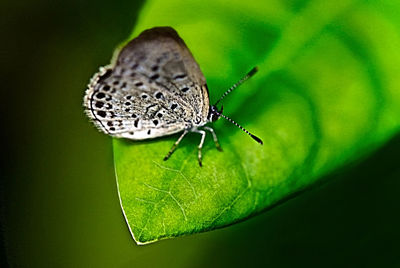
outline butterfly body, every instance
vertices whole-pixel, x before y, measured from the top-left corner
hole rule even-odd
[[[92,77],[84,98],[84,104],[86,113],[100,131],[114,137],[136,140],[150,139],[183,132],[178,140],[164,159],[168,159],[184,136],[189,132],[195,132],[201,134],[198,157],[201,166],[201,149],[203,145],[206,133],[204,129],[212,133],[214,141],[218,149],[220,148],[217,138],[212,128],[205,126],[208,122],[213,122],[222,116],[222,109],[218,110],[215,105],[210,106],[209,95],[206,80],[194,58],[182,39],[178,35],[176,31],[170,27],[157,27],[145,31],[125,45],[119,52],[114,62],[108,66],[100,68],[99,72]]]

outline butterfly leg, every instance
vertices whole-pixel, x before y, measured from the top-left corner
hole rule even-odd
[[[204,129],[209,131],[212,134],[215,145],[218,151],[223,151],[220,145],[217,137],[215,132],[213,128],[205,126]]]
[[[169,159],[169,158],[175,150],[185,135],[189,132],[188,130],[184,130],[184,132],[182,134],[174,144],[171,148],[170,150],[164,158],[163,160],[165,161]]]
[[[202,149],[206,135],[206,132],[203,130],[199,130],[197,129],[192,131],[198,133],[202,135],[201,140],[198,146],[198,159],[199,165],[201,168],[202,164]]]

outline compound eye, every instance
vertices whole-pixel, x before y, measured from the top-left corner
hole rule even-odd
[[[209,114],[208,116],[208,120],[212,122],[216,121],[219,118],[220,114],[220,113],[215,105],[211,106],[210,107]]]
[[[217,114],[213,114],[212,116],[212,120],[213,122],[217,120],[218,119],[218,115]]]

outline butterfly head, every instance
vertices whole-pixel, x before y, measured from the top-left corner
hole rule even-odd
[[[214,122],[220,118],[223,111],[223,105],[219,111],[216,105],[211,105],[209,109],[208,120],[210,122]]]

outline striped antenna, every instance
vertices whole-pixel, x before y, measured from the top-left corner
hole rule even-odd
[[[231,92],[240,85],[250,78],[258,71],[258,67],[254,67],[254,68],[250,70],[247,74],[236,83],[227,90],[215,104],[216,105],[223,99]]]
[[[260,144],[263,145],[263,143],[261,139],[256,136],[252,134],[248,131],[233,120],[226,116],[220,113],[218,114],[221,116],[238,127],[239,128],[246,133],[252,138]]]

